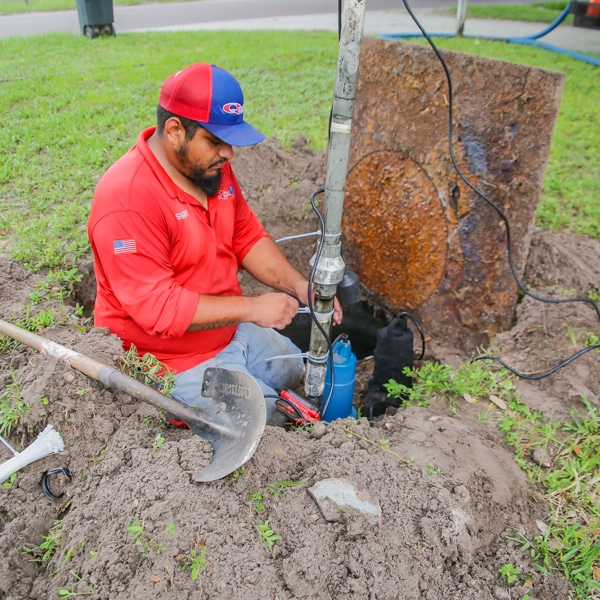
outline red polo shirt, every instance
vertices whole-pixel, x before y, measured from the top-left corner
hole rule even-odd
[[[148,351],[175,371],[186,370],[214,356],[231,341],[237,326],[191,332],[187,331],[198,305],[200,294],[228,296],[241,294],[237,273],[246,254],[258,240],[267,235],[243,196],[229,162],[222,168],[222,183],[216,196],[208,198],[208,210],[173,182],[145,143],[156,128],[148,128],[140,133],[136,145],[108,169],[100,181],[95,192],[88,224],[88,233],[94,255],[97,286],[94,320],[96,326],[105,327],[122,339],[127,350],[133,342],[141,356]]]

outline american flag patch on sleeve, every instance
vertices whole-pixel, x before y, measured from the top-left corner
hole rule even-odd
[[[113,248],[114,254],[129,253],[137,253],[136,243],[135,239],[128,239],[124,240],[113,240]]]

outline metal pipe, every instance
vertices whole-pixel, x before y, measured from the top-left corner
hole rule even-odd
[[[457,15],[456,36],[463,37],[465,24],[467,13],[467,8],[468,0],[458,0],[457,9]]]
[[[348,166],[351,130],[359,66],[360,52],[366,7],[366,0],[345,0],[339,47],[338,62],[331,120],[324,204],[324,234],[323,246],[316,265],[313,279],[315,286],[315,311],[324,317],[318,317],[324,332],[330,333],[334,299],[338,283],[343,279],[345,265],[341,255],[341,228],[345,188]],[[327,364],[328,343],[319,327],[313,322],[310,340],[305,383],[305,396],[318,405],[324,389]]]

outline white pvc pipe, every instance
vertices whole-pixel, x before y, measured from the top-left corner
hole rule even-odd
[[[63,451],[65,446],[61,435],[49,424],[38,436],[35,441],[22,452],[17,454],[11,459],[0,465],[0,483],[2,483],[10,478],[12,474],[18,471],[31,463],[50,455]]]

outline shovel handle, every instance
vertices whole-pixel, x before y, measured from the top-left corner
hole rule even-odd
[[[122,391],[137,399],[144,401],[162,410],[173,414],[190,423],[197,423],[202,421],[197,412],[174,399],[167,396],[112,367],[80,353],[0,319],[0,332],[22,343],[54,358],[65,362],[76,370],[114,390]]]

